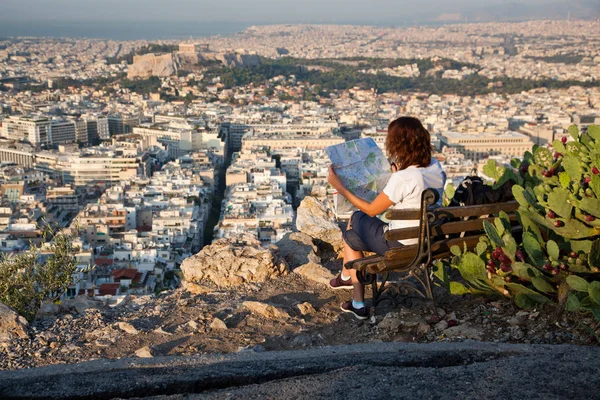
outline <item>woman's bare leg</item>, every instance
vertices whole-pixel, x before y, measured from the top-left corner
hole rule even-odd
[[[344,241],[343,246],[343,260],[342,277],[351,277],[351,282],[353,283],[354,289],[353,300],[359,302],[364,302],[364,286],[358,281],[357,277],[356,270],[353,269],[349,270],[345,268],[345,264],[350,261],[356,260],[364,257],[363,252],[354,250]],[[350,222],[352,218],[351,217],[348,223],[347,229],[351,229],[351,224]]]

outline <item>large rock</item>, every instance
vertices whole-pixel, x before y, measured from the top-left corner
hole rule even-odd
[[[484,335],[482,330],[469,323],[465,323],[463,324],[448,328],[443,331],[444,335],[448,338],[455,339],[460,338],[476,340],[483,340]]]
[[[28,323],[26,319],[18,314],[14,309],[4,304],[0,303],[0,342],[4,342],[19,338],[27,338]]]
[[[308,263],[294,269],[293,272],[311,281],[325,285],[329,285],[330,280],[334,278],[334,276],[331,271],[319,264],[313,263]]]
[[[214,318],[210,325],[210,328],[213,330],[227,330],[228,328],[225,322],[218,318]]]
[[[303,200],[297,210],[296,225],[297,230],[314,238],[330,244],[337,251],[341,250],[343,246],[342,231],[336,222],[332,212],[322,203],[313,197],[307,196]]]
[[[230,52],[208,53],[179,53],[160,54],[150,54],[135,56],[133,64],[128,67],[128,78],[141,78],[146,79],[152,76],[166,77],[175,75],[180,69],[185,70],[193,70],[197,68],[197,64],[207,61],[219,61],[224,65],[228,67],[240,67],[257,66],[261,64],[260,57],[255,54],[249,54]]]
[[[72,299],[65,300],[62,305],[66,308],[77,312],[80,314],[84,314],[86,310],[91,309],[101,309],[105,307],[106,303],[102,301],[95,300],[85,295],[81,295],[76,297]]]
[[[87,309],[101,309],[106,306],[105,302],[96,300],[84,295],[81,296],[78,296],[72,299],[68,299],[59,304],[48,301],[44,302],[40,307],[36,315],[36,319],[52,317],[67,313],[76,312],[83,315]]]
[[[297,304],[296,307],[302,316],[306,316],[308,315],[312,315],[316,313],[316,311],[312,304],[308,302],[303,302],[305,303]]]
[[[134,326],[129,323],[121,321],[116,324],[117,327],[124,332],[129,334],[134,335],[138,334],[139,332]]]
[[[307,234],[300,232],[287,233],[276,245],[279,249],[279,253],[285,260],[292,269],[304,264],[311,263],[319,264],[321,261],[320,257],[316,255],[317,247],[313,242],[312,238]]]
[[[219,239],[212,244],[203,248],[201,252],[184,260],[181,268],[185,280],[194,283],[211,282],[220,287],[231,287],[250,282],[263,282],[287,274],[288,270],[287,263],[279,255],[276,247],[263,248],[257,239],[246,239],[238,241],[231,239]]]
[[[146,79],[152,76],[165,77],[171,76],[176,74],[178,69],[178,59],[172,54],[154,55],[156,54],[145,54],[147,55],[136,56],[134,59],[134,63],[128,67],[128,78],[130,79],[138,77]]]
[[[153,356],[152,350],[147,346],[145,346],[135,351],[135,355],[140,358],[152,358]]]
[[[62,306],[62,305],[54,303],[50,301],[44,301],[41,305],[36,314],[36,319],[44,318],[49,317],[54,317],[66,311]]]
[[[212,290],[204,285],[200,285],[196,283],[184,280],[182,283],[183,288],[188,292],[194,295],[201,295],[206,294],[212,292]]]
[[[258,315],[268,319],[284,319],[289,318],[289,314],[282,310],[272,305],[260,302],[254,301],[245,301],[242,305],[251,312],[256,315]]]
[[[221,61],[225,66],[230,67],[240,67],[257,66],[261,64],[260,58],[257,54],[253,54],[233,53],[227,52],[229,53],[219,53],[215,55],[215,59]]]

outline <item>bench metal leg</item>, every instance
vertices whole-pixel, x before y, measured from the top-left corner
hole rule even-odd
[[[438,314],[433,295],[431,278],[428,266],[424,265],[410,270],[406,276],[402,278],[397,284],[388,285],[389,271],[382,272],[380,275],[382,281],[378,283],[376,278],[370,282],[372,287],[372,313],[374,314],[377,306],[384,301],[390,301],[395,309],[401,302],[406,306],[412,307],[412,299],[417,298],[425,299],[430,302],[433,313]],[[417,287],[415,283],[406,281],[413,277],[421,288]]]
[[[388,301],[392,302],[393,307],[397,307],[398,303],[396,298],[396,294],[390,294],[389,292],[390,290],[395,291],[394,287],[387,284],[389,273],[390,272],[386,271],[381,274],[381,281],[378,285],[377,279],[373,279],[372,285],[373,297],[372,306],[375,308],[380,302],[384,301]]]
[[[432,310],[435,315],[438,315],[437,308],[436,309],[435,299],[433,295],[432,285],[431,280],[431,269],[429,265],[424,265],[423,267],[425,278],[424,276],[425,284],[425,288],[428,300],[430,301]]]

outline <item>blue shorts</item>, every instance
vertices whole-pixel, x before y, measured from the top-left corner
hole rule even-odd
[[[385,239],[385,234],[388,224],[376,217],[371,217],[361,211],[353,212],[350,220],[351,228],[343,233],[343,238],[346,244],[352,249],[356,251],[362,251],[373,252],[379,255],[384,255],[389,249],[403,246],[399,241],[389,241]]]

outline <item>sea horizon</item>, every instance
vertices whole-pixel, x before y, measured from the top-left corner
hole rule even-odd
[[[444,22],[436,21],[416,21],[412,20],[394,21],[300,21],[293,22],[285,21],[136,21],[120,20],[116,21],[68,20],[0,20],[0,38],[30,37],[35,38],[62,38],[112,40],[126,41],[135,40],[179,40],[215,36],[228,36],[241,32],[251,26],[280,25],[347,25],[385,27],[429,26],[438,26],[450,24],[461,24],[465,22],[453,21]]]
[[[215,36],[219,35],[226,36],[239,32],[258,23],[250,22],[226,21],[96,21],[51,20],[47,21],[18,21],[12,20],[6,21],[0,20],[0,38],[30,37],[49,38],[67,38],[90,39],[119,40],[123,41],[136,40],[182,40],[187,38]]]

